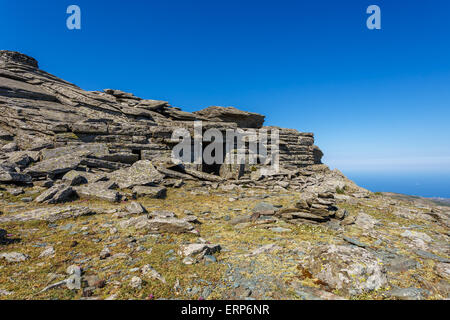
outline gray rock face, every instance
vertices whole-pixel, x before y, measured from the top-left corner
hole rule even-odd
[[[333,288],[341,290],[347,294],[354,295],[379,289],[387,284],[386,271],[378,259],[368,251],[362,248],[354,246],[321,245],[313,249],[310,257],[306,260],[305,265],[315,277],[323,281]]]
[[[110,178],[119,184],[119,188],[131,188],[135,186],[156,183],[165,177],[220,182],[226,179],[241,179],[251,171],[248,165],[225,165],[220,168],[199,167],[189,172],[158,167],[159,173],[140,161],[153,160],[163,157],[170,158],[173,144],[170,138],[175,129],[184,128],[192,133],[195,120],[202,120],[204,130],[215,128],[224,133],[227,129],[246,128],[262,128],[264,116],[230,107],[212,107],[193,113],[185,112],[170,106],[167,101],[145,100],[123,91],[111,89],[93,92],[84,91],[74,85],[38,69],[38,63],[32,58],[17,52],[0,51],[0,111],[2,115],[0,122],[0,164],[2,160],[2,152],[10,153],[16,150],[39,151],[39,157],[19,155],[12,163],[24,171],[0,171],[1,181],[11,183],[29,182],[30,176],[35,180],[47,177],[58,180],[61,175],[75,169],[98,173],[115,171]],[[280,164],[293,168],[306,167],[320,163],[321,152],[314,144],[313,134],[289,129],[279,129],[280,145]],[[278,181],[278,185],[287,185],[282,181]],[[269,133],[275,128],[266,127]]]
[[[236,123],[240,128],[261,128],[263,125],[265,117],[259,114],[242,111],[237,109],[233,107],[224,107],[212,106],[205,109],[198,111],[193,113],[211,121]]]

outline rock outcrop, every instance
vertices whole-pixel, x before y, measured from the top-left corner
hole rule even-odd
[[[133,187],[132,174],[129,167],[140,160],[156,160],[162,158],[170,158],[174,143],[171,139],[174,129],[183,128],[193,132],[194,120],[202,120],[203,130],[215,128],[224,133],[228,129],[263,129],[269,132],[278,129],[280,142],[279,149],[281,166],[292,169],[320,164],[322,152],[314,145],[313,133],[302,133],[292,129],[284,129],[263,126],[265,116],[243,111],[230,107],[210,107],[194,113],[185,112],[171,106],[165,101],[143,99],[119,90],[85,91],[75,85],[40,70],[36,60],[18,52],[0,51],[0,111],[2,115],[0,122],[0,164],[0,178],[2,182],[27,182],[49,178],[55,179],[72,170],[91,172],[117,172],[111,179],[118,182],[120,188]],[[162,175],[175,177],[177,173],[208,181],[221,181],[220,177],[212,177],[205,174],[220,176],[226,179],[250,178],[251,172],[265,166],[261,164],[253,166],[248,165],[235,168],[202,164],[176,169],[175,173],[166,171],[174,168],[161,167]],[[4,167],[5,164],[14,164],[13,170]],[[116,171],[121,169],[128,178]],[[271,146],[269,141],[267,148],[270,155]]]

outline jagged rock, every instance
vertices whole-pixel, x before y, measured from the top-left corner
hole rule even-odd
[[[33,154],[32,152],[25,152],[19,151],[17,152],[12,152],[8,154],[8,157],[7,162],[20,168],[21,169],[23,169],[30,165],[33,162],[37,161],[38,157],[37,158],[37,154]]]
[[[157,198],[165,198],[166,196],[167,189],[164,187],[158,187],[140,186],[137,186],[133,187],[132,191],[137,197],[146,196],[144,197]]]
[[[331,288],[341,290],[351,295],[355,295],[379,289],[387,284],[386,271],[378,259],[368,251],[362,248],[354,246],[321,245],[313,249],[305,263],[305,267],[317,278],[329,285]]]
[[[71,186],[79,186],[85,184],[89,183],[88,182],[87,178],[83,175],[75,171],[71,171],[64,175],[64,176],[62,180],[66,183]]]
[[[141,273],[145,276],[161,281],[162,283],[166,283],[166,282],[165,278],[154,269],[151,265],[147,264],[148,265],[144,265],[141,269]]]
[[[147,210],[139,203],[135,201],[134,201],[127,205],[125,209],[131,214],[143,214],[147,213]]]
[[[38,196],[35,200],[35,202],[40,203],[47,203],[52,204],[61,203],[69,201],[72,197],[74,193],[74,191],[71,186],[61,185],[55,185]]]
[[[0,165],[0,182],[3,183],[30,183],[32,180],[31,176],[27,174],[18,173],[14,171],[12,170],[14,169],[4,166],[5,165]]]
[[[38,68],[38,62],[34,59],[21,53],[12,51],[4,50],[0,50],[0,61],[2,64],[11,63],[9,62],[21,64],[34,68]]]
[[[179,250],[178,249],[178,254],[185,257],[189,257],[187,256],[193,257],[195,256],[200,258],[204,256],[205,255],[210,255],[220,251],[221,249],[220,245],[206,244],[203,243],[199,244],[193,244],[185,245],[181,246]]]

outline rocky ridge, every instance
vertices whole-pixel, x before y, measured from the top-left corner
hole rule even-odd
[[[192,113],[171,107],[168,102],[142,99],[120,90],[107,89],[100,92],[88,92],[39,69],[35,59],[16,52],[0,51],[0,240],[0,299],[46,298],[115,299],[193,298],[233,299],[444,299],[449,297],[449,207],[424,200],[394,197],[388,194],[374,194],[356,185],[337,170],[331,170],[321,162],[322,152],[314,144],[314,134],[280,128],[280,171],[267,170],[267,164],[214,166],[173,163],[170,158],[172,130],[182,127],[192,131],[194,120],[203,120],[204,129],[266,129],[270,132],[275,127],[263,127],[264,116],[228,107],[212,107]]]

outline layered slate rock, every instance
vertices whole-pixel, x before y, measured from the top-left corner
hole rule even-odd
[[[91,173],[127,170],[132,165],[140,160],[153,160],[170,157],[174,143],[171,139],[174,129],[185,128],[192,134],[195,120],[202,120],[203,130],[215,128],[224,133],[228,129],[266,129],[270,135],[271,130],[276,129],[280,131],[280,165],[291,168],[306,167],[320,163],[322,153],[314,144],[313,134],[299,132],[295,130],[270,127],[263,127],[264,116],[239,110],[233,107],[210,107],[194,113],[185,112],[172,106],[166,101],[143,99],[129,93],[113,89],[106,89],[102,91],[87,91],[41,70],[36,60],[18,52],[0,51],[0,134],[0,163],[8,160],[3,155],[13,152],[21,151],[34,152],[40,151],[38,157],[28,155],[29,159],[23,155],[11,160],[19,170],[0,172],[3,182],[16,182],[29,181],[28,175],[34,180],[43,180],[47,178],[57,178],[74,169]],[[250,166],[217,168],[200,165],[186,169],[194,170],[188,173],[166,167],[157,169],[166,177],[186,179],[190,178],[218,182],[223,179],[236,179],[249,178]],[[118,173],[116,179],[121,187],[131,188],[136,183],[119,178]],[[16,174],[27,174],[22,176]]]
[[[222,122],[227,122],[236,123],[237,126],[241,128],[255,128],[257,129],[262,128],[265,118],[265,116],[256,113],[252,113],[239,110],[233,107],[226,107],[212,106],[205,109],[198,111],[194,112],[195,115],[198,115],[211,121]]]

